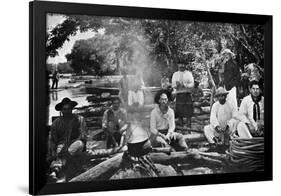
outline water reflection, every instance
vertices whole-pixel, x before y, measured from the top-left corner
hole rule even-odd
[[[58,92],[57,91],[53,91],[52,93],[51,91],[51,101],[57,101],[58,99]]]
[[[67,97],[77,102],[78,103],[77,107],[88,105],[88,101],[86,99],[87,96],[89,96],[89,94],[86,94],[86,91],[84,86],[83,85],[80,87],[76,88],[72,88],[62,89],[68,84],[68,80],[70,79],[61,79],[59,85],[60,85],[58,89],[50,89],[49,93],[50,103],[49,108],[48,125],[52,124],[51,123],[51,117],[54,116],[59,116],[59,112],[55,110],[55,105],[60,102],[63,98]]]

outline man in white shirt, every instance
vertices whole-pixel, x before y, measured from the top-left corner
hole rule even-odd
[[[187,148],[187,144],[186,144],[182,134],[174,132],[175,130],[175,117],[173,109],[172,109],[168,106],[168,102],[171,96],[169,91],[162,90],[156,94],[155,98],[155,102],[157,103],[156,107],[152,110],[151,115],[150,124],[150,128],[152,136],[151,135],[152,141],[152,145],[155,146],[167,146],[171,145],[173,147],[177,150],[186,150]]]
[[[228,145],[229,138],[230,134],[234,132],[236,128],[238,121],[234,119],[234,118],[238,119],[238,115],[233,105],[226,101],[226,98],[228,93],[223,87],[219,87],[216,92],[216,96],[218,100],[218,101],[213,104],[210,117],[210,125],[205,126],[204,129],[204,133],[207,139],[210,144],[223,144]]]
[[[183,118],[186,118],[186,122],[187,126],[191,127],[191,117],[193,113],[193,107],[191,95],[192,88],[194,87],[194,80],[193,76],[191,72],[186,70],[184,64],[180,64],[178,65],[179,71],[175,72],[172,77],[172,86],[176,91],[176,115],[179,119],[179,123],[183,125]]]
[[[241,114],[243,118],[239,124],[238,123],[237,129],[239,137],[244,138],[251,138],[257,136],[261,136],[263,135],[264,123],[264,98],[261,94],[261,90],[259,82],[255,81],[251,81],[249,87],[250,93],[251,94],[245,97],[244,97],[242,101],[239,109],[239,113]]]

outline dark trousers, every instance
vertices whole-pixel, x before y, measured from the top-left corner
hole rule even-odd
[[[114,132],[116,133],[107,133],[107,148],[111,148],[116,147],[119,145],[120,145],[121,135],[119,132]]]
[[[55,78],[52,82],[52,89],[55,89],[53,88],[57,89],[58,85],[58,80],[56,79]]]
[[[171,146],[172,147],[177,151],[184,151],[188,149],[188,147],[182,134],[176,132],[172,133],[175,135],[175,139],[172,139],[169,144],[168,144],[166,140],[165,139],[158,135],[155,137],[153,137],[152,145],[155,147]],[[167,134],[168,130],[164,129],[166,130],[157,130],[161,133],[165,135]]]

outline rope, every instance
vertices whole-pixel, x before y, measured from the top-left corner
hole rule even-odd
[[[263,170],[264,166],[264,138],[262,137],[255,137],[250,139],[246,139],[240,138],[235,135],[231,137],[230,146],[228,150],[226,152],[228,159],[229,164],[232,166],[243,169],[249,171],[258,171]]]

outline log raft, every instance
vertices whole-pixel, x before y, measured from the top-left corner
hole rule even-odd
[[[172,152],[168,153],[160,152],[153,152],[148,155],[152,161],[156,164],[169,165],[189,163],[199,165],[212,165],[216,167],[224,165],[224,162],[213,157],[204,156],[209,153],[205,153],[202,155],[197,152],[185,151],[181,152]],[[121,168],[122,160],[123,153],[118,153],[113,157],[104,161],[85,172],[70,180],[70,182],[86,181],[90,181],[108,179]]]

